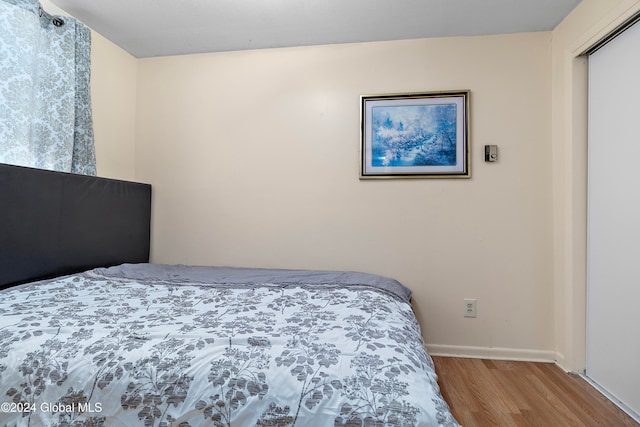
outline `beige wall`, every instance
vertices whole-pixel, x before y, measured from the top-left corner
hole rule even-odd
[[[99,176],[119,179],[136,180],[135,165],[135,146],[137,67],[137,59],[93,31],[92,38],[92,65],[91,90],[95,137],[97,172]]]
[[[553,154],[554,248],[555,338],[558,364],[568,370],[581,372],[585,368],[586,312],[586,266],[587,116],[587,60],[581,53],[640,10],[640,2],[636,0],[582,0],[581,4],[553,31],[552,136]]]
[[[435,352],[553,359],[552,217],[551,192],[551,33],[423,40],[252,51],[145,59],[139,61],[136,124],[136,178],[154,184],[153,262],[360,270],[396,277],[414,290],[415,306],[426,340]],[[361,94],[471,89],[471,180],[419,180],[359,181],[359,98]],[[498,144],[501,158],[495,165],[483,162],[483,144]],[[478,298],[478,318],[463,319],[464,297]]]
[[[425,40],[242,52],[137,60],[94,32],[92,60],[92,91],[99,175],[146,181],[154,185],[153,261],[303,268],[332,268],[370,271],[397,277],[415,290],[415,307],[432,352],[487,356],[553,359],[568,370],[584,369],[585,317],[586,185],[586,61],[578,54],[640,8],[638,0],[584,0],[553,33]],[[445,89],[471,89],[472,180],[359,182],[358,178],[359,98],[361,94]],[[483,144],[499,144],[501,159],[496,165],[482,162]],[[478,319],[462,318],[462,298],[478,298]],[[61,13],[47,0],[41,1],[50,13]]]

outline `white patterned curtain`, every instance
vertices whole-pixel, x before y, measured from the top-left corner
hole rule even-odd
[[[78,21],[68,17],[61,17],[65,24],[56,26],[48,15],[40,15],[41,6],[38,0],[0,0],[0,162],[24,166],[90,175],[96,175],[92,120],[89,89],[90,73],[90,30]]]

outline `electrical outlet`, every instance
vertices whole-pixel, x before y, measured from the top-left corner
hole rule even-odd
[[[476,318],[476,299],[469,298],[465,298],[464,301],[464,317]]]

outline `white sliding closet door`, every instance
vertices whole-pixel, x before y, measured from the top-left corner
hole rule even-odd
[[[589,56],[589,141],[588,250],[587,360],[586,375],[636,417],[640,414],[640,24],[635,24]]]

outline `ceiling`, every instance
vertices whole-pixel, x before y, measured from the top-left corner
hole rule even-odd
[[[147,57],[253,49],[438,37],[469,36],[523,32],[551,31],[577,6],[580,0],[89,0],[51,0],[55,5],[84,23],[136,57]]]

